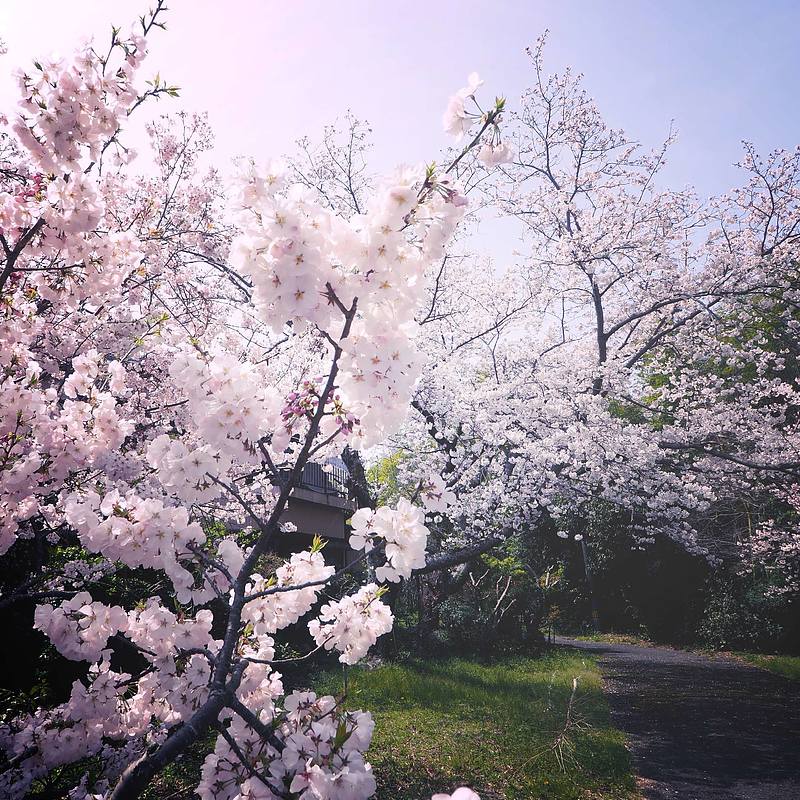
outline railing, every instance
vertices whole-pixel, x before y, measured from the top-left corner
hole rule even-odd
[[[329,465],[323,470],[323,465],[316,463],[308,463],[304,468],[298,487],[319,493],[335,495],[341,497],[348,497],[348,473],[342,468]]]

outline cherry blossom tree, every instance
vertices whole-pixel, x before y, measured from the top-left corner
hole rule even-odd
[[[401,168],[360,200],[348,186],[349,212],[323,202],[291,165],[243,163],[231,190],[201,164],[213,138],[203,117],[164,118],[149,127],[156,167],[138,175],[122,131],[132,113],[147,99],[178,92],[158,77],[137,89],[149,34],[164,25],[161,0],[128,36],[115,28],[108,48],[86,46],[69,59],[35,62],[31,71],[18,73],[21,107],[2,136],[0,361],[0,549],[8,556],[34,553],[28,574],[1,599],[4,606],[35,603],[34,625],[64,658],[85,664],[86,678],[74,682],[67,702],[23,714],[1,727],[0,744],[8,760],[0,781],[4,797],[24,797],[34,783],[62,767],[94,758],[102,765],[68,789],[70,798],[137,798],[161,770],[212,731],[218,735],[196,792],[203,798],[272,797],[365,798],[374,792],[375,782],[364,756],[374,727],[369,713],[346,711],[340,699],[283,689],[275,637],[292,626],[305,625],[317,648],[335,651],[343,664],[355,664],[393,623],[381,583],[402,580],[425,563],[426,510],[442,507],[433,482],[421,481],[413,503],[356,512],[352,545],[363,554],[339,572],[324,562],[322,540],[268,572],[265,555],[287,529],[280,519],[306,464],[341,450],[376,445],[401,426],[420,370],[415,317],[426,296],[425,275],[440,258],[467,204],[452,176],[466,154],[494,144],[504,105],[500,99],[487,113],[476,109],[477,77],[451,103],[447,124],[468,137],[449,167]],[[103,579],[138,571],[157,574],[157,588],[130,608],[104,601]],[[322,591],[369,554],[377,580],[318,607]],[[57,556],[67,548],[80,554],[65,564]],[[238,535],[210,535],[222,523]]]
[[[502,165],[490,175],[473,153],[458,164],[459,178],[479,201],[498,203],[504,216],[517,221],[526,246],[516,267],[501,272],[476,258],[451,261],[437,279],[439,312],[429,314],[422,332],[430,363],[412,401],[417,412],[393,441],[400,452],[407,485],[416,474],[438,473],[446,489],[457,495],[444,524],[433,529],[438,554],[428,557],[428,571],[453,567],[514,537],[538,531],[583,536],[593,503],[608,503],[627,516],[633,546],[646,545],[654,535],[669,535],[689,551],[711,560],[741,556],[755,519],[769,519],[772,497],[791,494],[800,476],[796,358],[800,152],[777,151],[762,160],[748,144],[743,161],[744,187],[704,203],[687,190],[672,192],[658,186],[674,135],[652,153],[605,123],[575,74],[546,75],[543,38],[530,53],[533,81],[503,129]],[[740,511],[733,533],[723,536],[713,519],[735,507]],[[783,534],[775,535],[773,554],[793,550]],[[759,536],[786,526],[766,523]]]
[[[773,496],[782,497],[796,483],[798,471],[796,415],[796,290],[797,153],[777,152],[762,160],[749,145],[741,165],[747,182],[743,188],[704,204],[689,191],[671,192],[659,187],[674,133],[653,153],[606,124],[572,72],[548,77],[543,70],[543,39],[530,54],[534,83],[502,131],[492,131],[491,148],[502,148],[496,158],[486,150],[470,151],[454,168],[471,201],[471,217],[499,204],[505,217],[517,222],[527,246],[517,265],[504,269],[469,251],[476,246],[463,233],[431,267],[428,299],[418,319],[428,365],[412,400],[415,413],[391,441],[410,497],[420,475],[439,474],[442,491],[450,493],[449,514],[433,527],[434,538],[424,571],[437,573],[444,592],[464,586],[465,562],[527,531],[588,537],[593,503],[611,504],[627,519],[633,547],[645,545],[658,533],[669,535],[692,553],[714,561],[742,558],[750,531],[773,513]],[[364,125],[353,121],[337,139],[330,129],[322,146],[304,149],[307,185],[348,208],[365,180]],[[444,124],[457,135],[464,97],[454,97]]]

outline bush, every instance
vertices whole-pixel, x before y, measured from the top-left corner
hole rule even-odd
[[[738,649],[762,651],[779,647],[784,634],[783,627],[776,619],[777,603],[766,595],[761,586],[750,581],[745,582],[735,579],[716,578],[710,586],[703,616],[698,631],[698,637],[702,643],[715,649]]]

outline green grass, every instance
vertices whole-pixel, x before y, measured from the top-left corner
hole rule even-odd
[[[485,800],[504,798],[554,800],[614,800],[637,797],[622,734],[610,726],[598,670],[594,660],[567,650],[555,650],[541,657],[508,659],[488,664],[459,659],[386,665],[373,670],[350,669],[347,706],[371,710],[377,723],[369,756],[378,784],[377,797],[387,800],[415,800],[462,785],[472,786]],[[578,678],[575,711],[584,724],[570,733],[562,768],[552,746],[564,724],[574,676]],[[315,690],[336,694],[342,690],[341,673],[328,673],[315,682]]]
[[[735,655],[758,667],[784,676],[794,680],[800,680],[800,656],[776,655],[771,655],[747,653],[736,653]]]
[[[143,800],[197,800],[197,796],[194,791],[199,782],[202,765],[207,754],[214,750],[217,734],[213,732],[208,732],[201,741],[190,748],[175,761],[169,765],[155,778],[142,795]]]

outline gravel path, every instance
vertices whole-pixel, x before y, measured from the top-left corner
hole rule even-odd
[[[626,733],[643,795],[650,800],[800,800],[800,683],[726,658],[712,658],[670,649],[577,641],[558,637],[556,643],[588,651],[599,658],[614,725]]]

